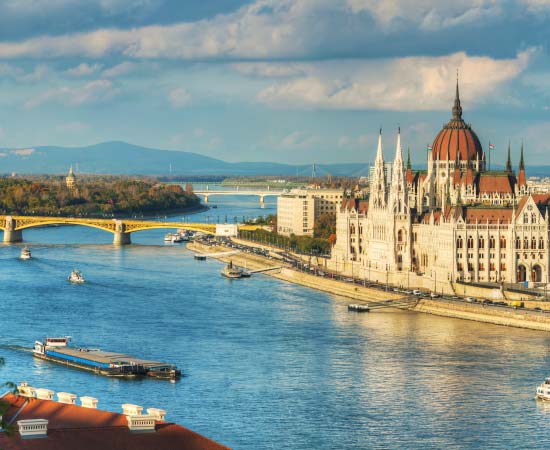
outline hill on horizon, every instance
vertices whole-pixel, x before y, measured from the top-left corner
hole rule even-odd
[[[150,175],[169,175],[171,166],[171,174],[192,175],[225,175],[229,176],[264,175],[310,175],[312,170],[311,165],[296,165],[268,162],[242,162],[232,163],[191,152],[148,148],[120,141],[112,141],[81,147],[37,146],[39,147],[13,149],[7,148],[0,149],[0,172],[6,174],[14,172],[24,174],[62,174],[67,172],[70,165],[78,164],[79,172],[93,174]],[[317,164],[318,175],[357,176],[368,174],[368,164]]]

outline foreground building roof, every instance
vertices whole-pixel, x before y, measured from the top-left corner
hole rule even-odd
[[[129,429],[127,417],[123,414],[82,407],[74,404],[66,404],[50,400],[31,398],[6,393],[0,400],[6,402],[10,405],[4,418],[16,428],[19,421],[38,419],[47,419],[47,436],[30,438],[22,437],[17,431],[11,436],[7,436],[5,432],[0,432],[0,449],[5,450],[85,450],[90,449],[113,450],[162,450],[166,449],[205,450],[222,450],[228,448],[190,430],[176,424],[160,420],[155,422],[154,430],[147,432],[137,432]]]

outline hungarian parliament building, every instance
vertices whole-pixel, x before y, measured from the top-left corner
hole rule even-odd
[[[509,146],[506,166],[504,171],[487,170],[486,157],[478,136],[463,119],[457,80],[456,92],[451,118],[436,137],[427,158],[427,171],[412,171],[409,154],[404,164],[400,135],[398,131],[396,149],[391,171],[391,183],[388,182],[380,132],[374,169],[370,181],[370,192],[368,199],[344,198],[337,214],[336,225],[337,240],[332,253],[331,263],[342,271],[357,277],[404,286],[410,284],[430,286],[438,289],[458,281],[472,283],[547,283],[549,263],[549,216],[550,194],[534,194],[529,191],[524,167],[523,144],[517,172],[513,170]]]

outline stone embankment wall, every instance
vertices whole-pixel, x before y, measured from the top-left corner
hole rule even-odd
[[[433,300],[421,299],[413,310],[447,317],[451,317],[487,323],[546,331],[550,331],[550,315],[546,313],[519,309],[515,310],[507,308],[502,308],[485,306],[478,304],[438,300]]]
[[[493,307],[456,301],[421,299],[411,310],[420,312],[487,323],[546,331],[550,331],[550,314],[540,312]],[[374,302],[402,298],[404,294],[391,291],[387,292],[327,278],[323,278],[284,267],[284,268],[264,273],[269,276],[315,289],[339,296],[352,299],[356,302]],[[240,252],[232,255],[215,257],[224,262],[232,260],[234,264],[253,270],[282,266],[281,262],[275,259],[268,259],[258,255]],[[204,254],[213,253],[226,253],[231,250],[226,247],[216,246],[208,246],[195,242],[186,244],[188,249]],[[466,285],[466,295],[478,298],[489,298],[493,299],[502,298],[491,294],[491,290]],[[537,306],[550,310],[550,302],[525,301],[525,307],[530,308]],[[456,295],[464,295],[462,291],[457,290]],[[511,300],[515,299],[507,294],[506,299]]]

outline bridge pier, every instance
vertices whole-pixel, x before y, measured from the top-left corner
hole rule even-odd
[[[126,225],[121,221],[117,219],[115,228],[113,244],[116,245],[127,245],[131,244],[131,237],[129,232],[126,232]]]
[[[3,242],[6,243],[13,243],[22,242],[22,230],[12,230],[4,229],[4,233]]]
[[[208,202],[208,195],[204,195],[204,203],[207,204]]]
[[[261,195],[260,198],[260,206],[263,210],[265,207],[264,196]]]
[[[22,241],[22,230],[16,230],[16,220],[10,216],[6,216],[5,221],[4,232],[3,243],[14,243]]]

